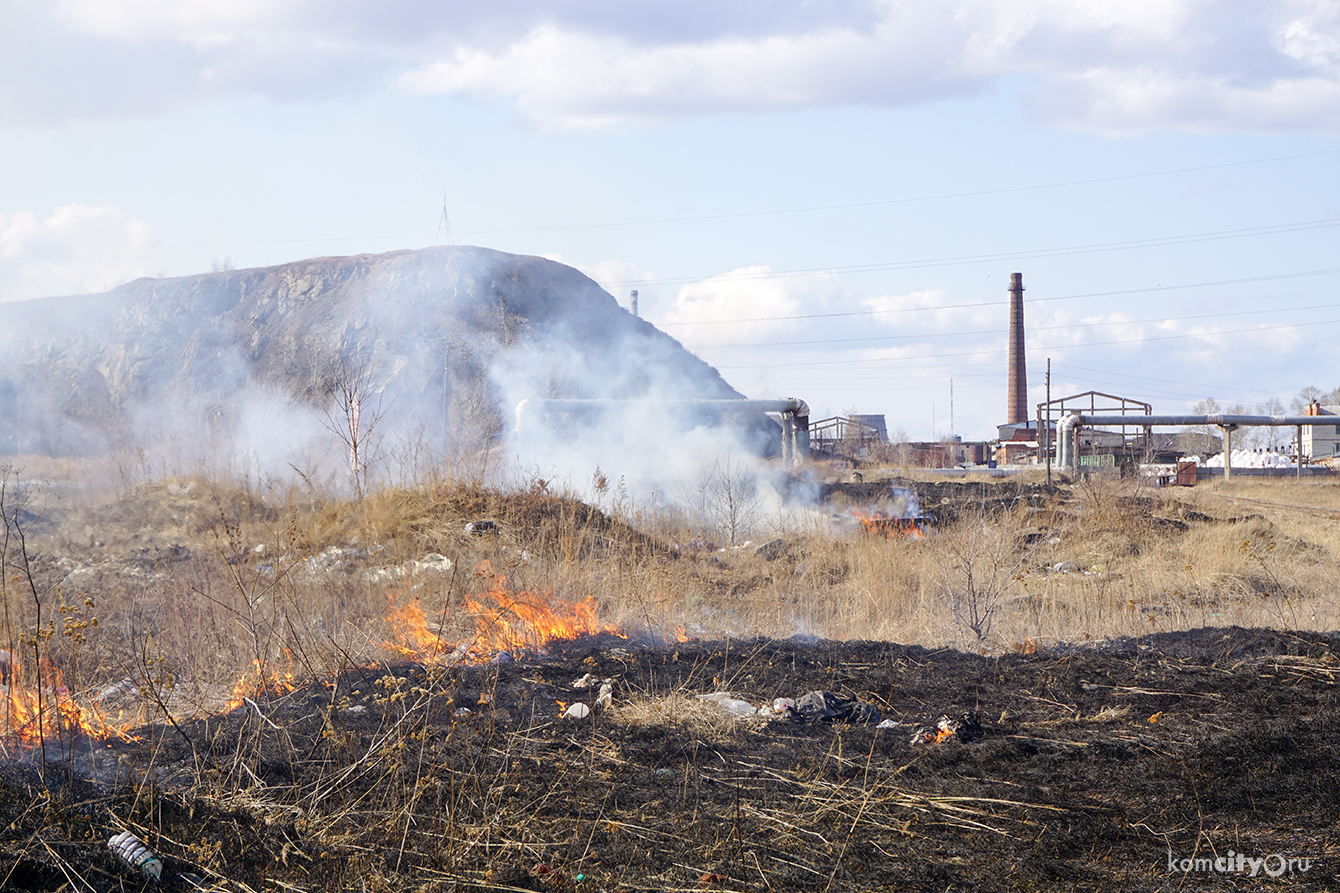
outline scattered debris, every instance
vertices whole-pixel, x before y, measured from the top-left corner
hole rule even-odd
[[[477,520],[468,522],[464,526],[465,532],[475,535],[483,535],[496,534],[498,530],[497,522],[490,520]]]
[[[923,725],[916,728],[910,740],[911,745],[933,743],[941,743],[953,737],[964,743],[969,743],[982,737],[983,733],[980,718],[976,712],[968,711],[952,719],[947,716],[942,716],[933,724]]]
[[[591,708],[586,703],[577,702],[567,707],[562,715],[566,718],[583,719],[589,716],[591,712]]]
[[[813,691],[796,700],[795,704],[786,708],[785,718],[794,722],[838,722],[858,724],[878,724],[882,718],[879,710],[868,704],[859,702],[854,698],[845,698],[828,691]]]
[[[729,692],[717,692],[713,693],[697,695],[698,700],[717,704],[724,711],[734,716],[742,718],[753,717],[759,714],[759,709],[749,702],[738,698]]]

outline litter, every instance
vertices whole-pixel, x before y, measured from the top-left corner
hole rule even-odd
[[[108,843],[109,849],[127,866],[138,871],[146,878],[156,882],[160,880],[163,869],[162,861],[134,835],[127,830],[111,838]]]
[[[754,705],[747,701],[737,698],[728,691],[697,695],[698,700],[715,703],[724,711],[734,716],[744,718],[757,716],[760,712]]]
[[[827,691],[813,691],[796,700],[793,706],[786,708],[785,718],[794,722],[838,722],[858,724],[878,724],[882,718],[878,709],[868,704],[859,702],[854,698],[845,698]]]
[[[952,719],[947,716],[942,716],[933,724],[922,725],[916,728],[909,741],[913,745],[932,743],[941,743],[951,738],[955,738],[966,744],[983,736],[980,718],[976,712],[968,711]]]
[[[562,716],[568,718],[583,719],[590,715],[591,709],[586,703],[577,702],[567,707]]]

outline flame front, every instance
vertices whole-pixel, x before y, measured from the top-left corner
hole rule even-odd
[[[507,590],[502,577],[483,598],[493,604],[466,599],[466,608],[475,616],[476,633],[472,648],[488,653],[538,647],[555,640],[563,640],[604,632],[618,633],[615,628],[601,624],[597,618],[595,600],[591,596],[573,604],[526,591],[512,593]]]
[[[488,591],[477,598],[465,597],[464,608],[474,618],[474,633],[455,645],[444,641],[440,633],[431,630],[419,599],[392,608],[389,619],[398,641],[384,643],[389,650],[425,663],[452,662],[462,660],[486,660],[502,652],[538,648],[554,641],[570,640],[585,635],[607,633],[622,636],[617,628],[600,622],[593,596],[574,602],[568,602],[547,594],[509,590],[504,577],[496,578]]]
[[[75,736],[87,736],[96,738],[115,737],[130,740],[124,729],[111,724],[91,702],[81,706],[63,682],[63,673],[44,659],[39,665],[37,684],[30,684],[23,678],[22,665],[5,651],[0,657],[0,668],[3,672],[3,690],[5,697],[3,741],[16,742],[26,746],[38,745],[45,741],[67,740]]]
[[[272,694],[283,695],[295,690],[292,652],[286,649],[287,666],[282,670],[276,667],[267,667],[258,659],[254,659],[233,686],[230,697],[223,710],[230,711],[241,706],[247,699],[258,700]]]
[[[853,509],[850,514],[859,520],[865,533],[888,539],[920,539],[925,536],[918,518],[899,516],[880,511],[868,513],[859,509]]]

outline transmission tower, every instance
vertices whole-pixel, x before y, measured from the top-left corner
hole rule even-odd
[[[454,240],[447,207],[447,199],[445,191],[443,197],[442,210],[434,240],[434,245],[436,245],[444,230],[446,234],[446,244],[450,245],[454,245]]]

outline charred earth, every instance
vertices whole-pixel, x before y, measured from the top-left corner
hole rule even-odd
[[[105,845],[111,835],[128,828],[160,856],[165,889],[261,890],[584,889],[1163,890],[1256,888],[1278,878],[1292,890],[1334,889],[1340,788],[1335,770],[1337,637],[1205,628],[1092,647],[987,657],[889,644],[792,641],[692,642],[652,646],[600,636],[472,666],[363,666],[209,718],[139,728],[136,741],[82,741],[0,775],[0,855],[9,889],[128,889],[139,884]],[[885,727],[735,717],[698,695],[721,691],[758,703],[828,689],[877,707]],[[928,718],[961,711],[982,717],[978,740],[911,743],[911,731]],[[611,680],[612,702],[579,719],[563,716],[565,705],[595,702],[589,679]]]

